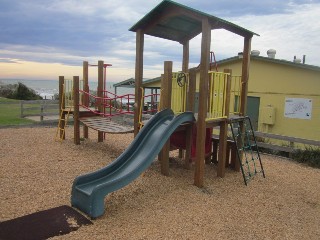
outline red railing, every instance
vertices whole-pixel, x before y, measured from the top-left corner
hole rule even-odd
[[[101,115],[106,117],[110,117],[125,114],[134,114],[134,109],[135,95],[131,94],[117,95],[111,92],[107,91],[103,91],[103,97],[99,97],[88,92],[82,91],[84,90],[79,90],[80,94],[89,99],[88,104],[79,103],[79,106],[98,115]],[[159,94],[151,94],[144,96],[144,99],[151,98],[150,108],[143,109],[143,114],[149,113],[153,113],[158,111],[157,107],[157,103],[153,100],[155,96],[159,96]],[[99,109],[104,109],[100,112]]]

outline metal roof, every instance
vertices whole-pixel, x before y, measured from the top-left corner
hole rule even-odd
[[[301,63],[295,63],[295,62],[282,59],[273,58],[261,56],[255,56],[251,55],[251,61],[253,60],[257,60],[274,63],[275,64],[279,64],[286,65],[291,67],[300,68],[316,71],[320,71],[320,67],[318,66]],[[237,56],[232,57],[228,58],[218,61],[217,62],[218,66],[219,64],[230,63],[236,61],[240,61],[239,57]]]
[[[225,20],[194,9],[169,0],[164,0],[128,30],[135,32],[140,29],[146,34],[149,35],[183,43],[193,38],[202,32],[202,19],[208,18],[210,24],[212,29],[224,29],[244,37],[251,37],[254,35],[260,36],[253,32]]]
[[[134,88],[135,84],[135,80],[134,78],[130,78],[130,79],[125,80],[115,84],[113,84],[113,87],[123,87]]]
[[[131,78],[127,79],[118,83],[113,84],[113,87],[119,87],[134,88],[135,86],[135,80],[134,78]],[[157,78],[147,79],[143,79],[142,86],[146,87],[149,84],[153,84],[151,83],[157,82],[161,80],[161,77],[155,77]]]

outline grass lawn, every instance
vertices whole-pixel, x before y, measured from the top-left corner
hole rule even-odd
[[[19,125],[32,124],[35,122],[33,121],[28,119],[22,118],[20,118],[20,110],[21,112],[20,105],[20,100],[9,99],[0,97],[0,126]]]

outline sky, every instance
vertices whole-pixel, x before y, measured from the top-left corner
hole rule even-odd
[[[82,75],[82,62],[87,60],[91,64],[97,64],[97,60],[101,60],[112,65],[107,72],[107,81],[118,82],[135,76],[135,33],[127,30],[131,27],[161,2],[161,0],[52,0],[30,0],[26,1],[16,0],[0,0],[0,79],[13,79],[56,80],[60,74],[69,77]],[[176,0],[176,2],[234,23],[260,35],[253,37],[251,49],[261,51],[260,56],[266,56],[267,49],[273,49],[277,51],[276,58],[292,61],[294,56],[301,58],[306,54],[306,64],[320,66],[320,0],[216,0]],[[146,35],[144,49],[144,78],[151,78],[158,77],[163,71],[163,61],[170,60],[174,62],[174,71],[181,71],[182,51],[182,46],[178,43]],[[215,52],[216,59],[220,60],[235,56],[243,49],[243,38],[223,30],[212,30],[211,50]],[[200,60],[201,34],[190,41],[190,67],[198,66]],[[92,67],[89,71],[90,76],[95,82],[97,69]]]

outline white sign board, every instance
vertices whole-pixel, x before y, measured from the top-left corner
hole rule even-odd
[[[286,98],[285,101],[285,105],[284,116],[288,118],[307,119],[311,119],[312,107],[312,99],[296,98]]]

